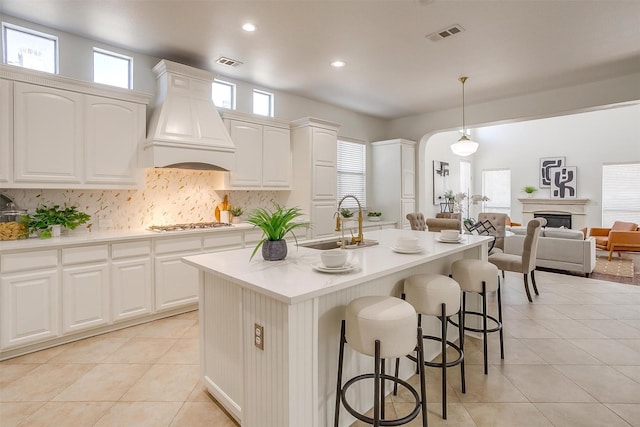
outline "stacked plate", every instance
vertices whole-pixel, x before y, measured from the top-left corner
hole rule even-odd
[[[452,239],[445,239],[444,237],[440,236],[435,238],[437,239],[436,240],[443,243],[459,243],[463,241],[463,237],[461,236],[456,237],[458,238]]]

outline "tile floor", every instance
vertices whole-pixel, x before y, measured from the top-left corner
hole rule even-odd
[[[640,287],[548,272],[536,272],[540,294],[531,305],[526,302],[520,274],[508,273],[503,288],[506,358],[500,360],[497,334],[489,339],[490,364],[488,377],[482,373],[482,341],[470,338],[466,340],[467,393],[460,393],[459,368],[449,368],[448,421],[441,420],[441,399],[439,370],[428,368],[429,426],[493,426],[640,426]],[[192,312],[0,362],[0,426],[128,426],[200,426],[231,427],[236,425],[208,394],[198,380],[197,312]],[[389,399],[386,406],[389,416],[408,410],[407,395],[402,393]],[[411,426],[421,425],[418,419]]]

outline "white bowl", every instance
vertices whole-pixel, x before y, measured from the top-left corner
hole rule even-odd
[[[458,230],[441,230],[441,239],[444,240],[450,240],[448,241],[458,240],[460,235],[460,231]]]
[[[321,252],[321,260],[325,267],[332,268],[338,268],[344,266],[347,260],[347,251],[342,249],[334,249]]]
[[[397,248],[402,249],[412,250],[418,248],[418,238],[414,237],[400,237],[397,239],[396,246]]]

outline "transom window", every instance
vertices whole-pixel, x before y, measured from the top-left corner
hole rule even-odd
[[[271,93],[255,89],[253,91],[253,113],[256,114],[270,117],[274,117],[274,95]]]
[[[342,141],[337,141],[337,193],[338,201],[348,194],[356,196],[364,209],[366,206],[366,145],[361,143]],[[358,208],[357,203],[352,198],[348,198],[342,203],[342,207],[347,208]]]
[[[633,163],[605,164],[602,169],[602,227],[611,227],[615,221],[621,221],[637,223],[640,216],[640,162]]]
[[[52,35],[39,32],[29,29],[6,23],[2,23],[3,39],[4,44],[3,49],[4,54],[3,59],[4,63],[22,67],[55,74],[58,70],[58,38]]]
[[[236,85],[233,83],[221,80],[215,79],[212,85],[212,98],[215,105],[219,107],[230,109],[236,109]]]
[[[94,67],[94,82],[128,89],[132,89],[132,67],[133,59],[130,57],[94,47],[93,63]]]
[[[504,213],[510,216],[511,192],[511,170],[486,170],[482,172],[482,194],[490,199],[482,203],[483,211],[489,212]]]

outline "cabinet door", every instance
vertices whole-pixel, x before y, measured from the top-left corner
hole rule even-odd
[[[4,348],[15,347],[41,341],[59,336],[58,279],[58,269],[47,269],[4,276],[0,281],[1,311],[0,346]]]
[[[406,216],[409,213],[415,212],[415,199],[402,199],[401,202],[401,217],[402,215],[401,224],[402,224],[400,228],[407,229],[411,228],[410,224]]]
[[[121,184],[133,187],[141,183],[138,168],[138,155],[139,145],[144,138],[144,122],[141,123],[141,106],[135,103],[94,96],[86,96],[85,103],[85,162],[86,168],[85,175],[85,182],[89,184]]]
[[[7,80],[0,79],[0,184],[11,182],[12,174],[12,140],[13,136],[12,101],[12,83]]]
[[[152,313],[152,291],[151,268],[151,261],[149,257],[144,257],[140,258],[114,260],[111,265],[112,291],[112,315],[113,321],[119,321]]]
[[[109,323],[109,290],[108,269],[107,262],[63,268],[63,295],[62,299],[63,309],[63,333],[69,333],[103,325]]]
[[[310,229],[312,233],[312,237],[319,237],[331,235],[336,235],[335,227],[336,225],[335,219],[333,215],[336,211],[336,203],[332,201],[333,202],[313,202],[312,204],[311,221],[314,227]]]
[[[80,183],[82,178],[82,170],[83,96],[78,93],[24,83],[14,82],[14,182],[27,184],[36,183],[52,184],[61,183]]]
[[[198,302],[200,275],[198,269],[181,261],[182,257],[196,254],[200,252],[189,252],[155,257],[155,307],[156,311],[161,311],[192,304]]]
[[[415,150],[414,146],[401,144],[401,166],[402,198],[415,198]]]
[[[313,148],[312,193],[312,199],[336,199],[337,172],[336,166],[337,160],[337,133],[333,131],[320,128],[312,128]]]
[[[230,120],[230,135],[236,146],[236,167],[230,174],[230,181],[232,186],[237,187],[260,187],[262,184],[262,126],[256,124],[234,120]]]
[[[262,185],[265,187],[282,187],[286,188],[291,186],[291,167],[292,163],[291,156],[291,150],[290,133],[289,129],[277,128],[278,127],[263,126],[262,167]]]

